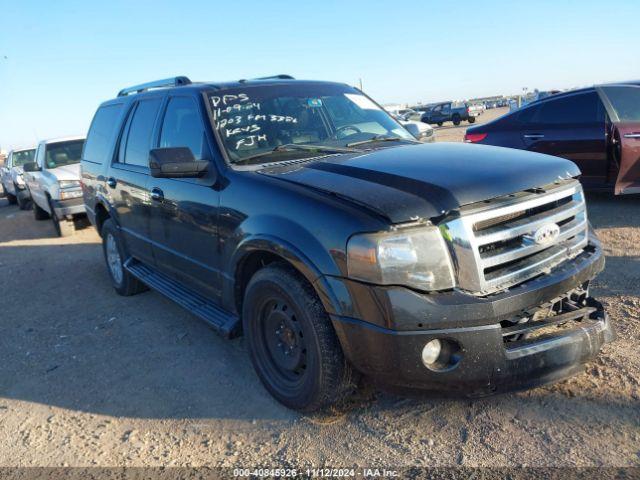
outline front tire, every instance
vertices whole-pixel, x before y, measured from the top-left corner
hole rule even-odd
[[[472,124],[475,123],[476,119],[475,117],[471,116],[468,119],[468,123]]]
[[[36,220],[40,221],[45,220],[50,218],[50,214],[40,207],[39,207],[35,201],[32,201],[34,216],[35,220]]]
[[[30,198],[24,196],[24,192],[23,191],[23,195],[19,195],[19,194],[16,196],[18,205],[21,211],[22,210],[28,210],[30,206],[30,202],[31,202]],[[18,190],[17,185],[16,187],[15,185],[16,193]]]
[[[123,296],[130,296],[139,293],[148,289],[147,287],[124,268],[124,263],[128,257],[121,234],[115,223],[112,219],[107,219],[104,223],[101,230],[101,234],[103,241],[103,251],[109,274],[113,286],[117,293]]]
[[[6,192],[6,197],[8,201],[9,204],[16,204],[17,202],[17,197],[14,195],[8,192]]]
[[[75,228],[73,220],[68,220],[64,218],[60,219],[57,215],[55,211],[54,207],[51,201],[49,201],[51,216],[56,232],[59,237],[67,237],[72,236],[75,232]]]
[[[314,290],[296,271],[284,264],[273,264],[258,271],[251,280],[246,290],[243,306],[243,327],[253,365],[265,388],[282,404],[297,411],[312,412],[337,403],[352,391],[355,383],[353,370],[345,358],[330,320]]]

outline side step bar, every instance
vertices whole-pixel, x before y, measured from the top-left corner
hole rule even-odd
[[[179,283],[153,268],[131,258],[124,263],[125,269],[142,282],[175,302],[209,324],[220,334],[229,339],[237,337],[240,332],[240,319],[222,309],[206,298]]]

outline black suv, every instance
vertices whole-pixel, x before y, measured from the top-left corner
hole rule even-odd
[[[551,382],[577,372],[614,335],[601,305],[588,294],[589,282],[605,265],[600,245],[590,229],[577,167],[568,160],[516,150],[460,144],[420,144],[377,104],[359,90],[344,84],[297,80],[283,75],[228,83],[191,83],[185,76],[129,88],[99,107],[90,128],[82,160],[82,181],[87,213],[102,237],[106,262],[114,287],[121,295],[133,295],[149,286],[172,299],[228,337],[244,334],[255,369],[267,389],[284,405],[307,412],[336,402],[355,387],[359,374],[368,375],[381,384],[474,396]]]

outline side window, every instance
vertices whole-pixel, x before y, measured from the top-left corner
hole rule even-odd
[[[10,152],[8,157],[5,162],[5,167],[9,169],[13,168],[12,167],[12,164],[13,152]]]
[[[523,124],[533,123],[533,119],[537,116],[539,108],[538,106],[532,106],[528,107],[524,107],[517,115],[517,121]]]
[[[92,162],[103,163],[107,159],[113,137],[118,126],[118,119],[122,108],[121,104],[103,106],[98,109],[91,124],[83,152],[82,159]]]
[[[204,130],[197,105],[194,99],[190,97],[173,97],[169,101],[164,118],[161,132],[160,143],[160,148],[173,147],[186,147],[190,148],[195,158],[199,160],[204,157],[204,141],[205,137]]]
[[[148,160],[152,134],[155,121],[161,102],[160,98],[152,98],[154,99],[143,100],[138,103],[132,115],[124,148],[123,155],[120,160],[127,165],[148,166]]]
[[[588,92],[545,102],[540,105],[536,114],[532,119],[532,123],[545,124],[591,124],[599,122],[604,122],[604,114],[602,109],[599,104],[600,102],[596,92]]]

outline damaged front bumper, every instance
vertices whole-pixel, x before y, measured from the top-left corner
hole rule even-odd
[[[613,340],[614,332],[602,305],[587,294],[589,281],[605,266],[601,250],[597,245],[553,272],[497,295],[480,299],[457,292],[447,294],[423,295],[394,287],[382,288],[351,284],[347,288],[361,297],[367,288],[371,293],[371,299],[361,301],[375,319],[376,324],[351,317],[332,315],[333,323],[346,355],[355,368],[379,383],[385,385],[472,397],[528,388],[560,380],[581,371],[585,362],[595,357],[604,344]],[[443,358],[432,364],[424,363],[423,355],[426,345],[436,339],[441,347]]]

